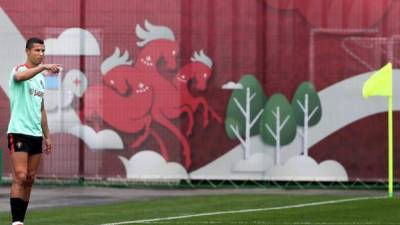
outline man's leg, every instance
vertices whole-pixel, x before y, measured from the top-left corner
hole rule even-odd
[[[28,169],[28,152],[12,152],[10,156],[12,164],[13,172],[13,180],[11,188],[10,199],[12,218],[13,222],[19,221],[21,222],[23,221],[23,217],[25,205],[24,201],[25,191],[25,184],[27,179]]]
[[[25,201],[29,201],[32,187],[40,164],[42,154],[35,154],[28,157],[28,168],[27,177],[25,185],[25,194],[24,199]]]
[[[27,177],[24,188],[24,194],[23,198],[24,202],[24,209],[23,218],[24,220],[25,216],[29,201],[32,188],[40,163],[42,154],[33,154],[35,155],[30,155],[28,158],[28,168]]]

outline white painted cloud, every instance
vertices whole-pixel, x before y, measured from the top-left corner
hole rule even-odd
[[[141,151],[131,157],[129,160],[123,156],[119,156],[119,158],[122,162],[126,170],[127,178],[134,179],[148,180],[177,179],[187,179],[188,177],[187,171],[180,164],[173,162],[168,162],[159,154],[155,152],[150,150]]]
[[[273,151],[266,150],[266,145],[262,143],[261,139],[257,138],[257,139],[263,147],[252,148],[252,156],[248,159],[253,163],[251,170],[250,168],[244,169],[248,171],[239,171],[245,167],[249,166],[239,162],[243,159],[243,149],[241,145],[238,145],[222,156],[209,163],[203,167],[190,173],[190,178],[202,180],[207,179],[212,179],[219,180],[223,179],[238,180],[260,180],[264,179],[265,171],[254,171],[259,169],[256,167],[261,167],[260,159],[259,155],[266,154],[268,158],[271,158]],[[268,160],[266,164],[268,168]],[[255,169],[250,172],[252,169]]]
[[[47,110],[47,106],[46,108],[47,113],[47,117],[50,133],[70,133],[69,130],[73,127],[77,126],[81,124],[79,117],[75,110],[71,107],[68,107],[61,110],[62,111],[56,110]],[[46,98],[45,100],[45,105],[46,105]]]
[[[100,50],[99,45],[95,37],[87,30],[80,28],[68,28],[61,33],[57,38],[50,38],[45,40],[46,51],[46,55],[71,55],[75,56],[84,55],[100,55]]]
[[[74,99],[74,95],[79,98],[83,95],[87,88],[87,83],[88,85],[87,79],[84,73],[77,69],[73,69],[68,72],[62,82],[58,81],[61,79],[61,75],[57,76],[46,77],[45,81],[48,82],[49,78],[53,78],[52,82],[46,83],[45,100],[45,105],[46,109],[50,114],[52,110],[64,109],[68,108]]]
[[[82,97],[87,88],[88,84],[88,82],[85,74],[81,71],[77,69],[73,69],[69,71],[68,71],[64,78],[63,83],[62,85],[64,90],[66,90],[70,91],[74,94],[79,98]]]
[[[348,176],[343,166],[337,162],[332,160],[328,160],[323,162],[319,164],[313,159],[309,157],[305,156],[294,156],[287,161],[282,165],[276,166],[267,171],[266,175],[266,179],[271,180],[286,180],[309,181],[348,181]]]
[[[273,166],[273,161],[272,157],[264,153],[256,153],[251,155],[249,159],[245,160],[241,160],[234,164],[232,168],[233,173],[234,172],[264,172]]]
[[[88,145],[90,149],[94,150],[113,149],[117,150],[121,150],[124,148],[122,140],[118,134],[114,131],[108,129],[97,132],[93,129],[92,128],[85,125],[77,125],[69,129],[68,133],[80,138]]]
[[[348,181],[348,177],[347,173],[345,169],[341,164],[336,161],[332,160],[325,160],[319,164],[319,169],[321,174],[324,174],[329,175],[320,180],[334,180],[331,178],[337,178],[337,180],[344,181]]]
[[[229,81],[229,82],[223,85],[222,84],[222,89],[243,89],[243,85],[239,83],[236,83],[232,81]]]
[[[72,102],[74,98],[73,92],[59,89],[57,90],[46,90],[45,93],[45,108],[48,113],[52,113],[52,111],[57,111],[61,106],[61,110],[62,109],[69,107]]]

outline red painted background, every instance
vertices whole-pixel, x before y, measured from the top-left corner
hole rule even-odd
[[[193,51],[204,50],[214,63],[213,75],[205,92],[197,92],[192,88],[194,93],[205,97],[213,108],[224,118],[230,92],[221,89],[222,85],[229,81],[237,81],[245,74],[253,74],[258,78],[268,96],[280,91],[290,99],[299,84],[304,81],[309,80],[313,82],[317,90],[321,90],[341,80],[370,70],[343,51],[340,45],[341,41],[351,35],[347,33],[337,33],[333,30],[350,29],[358,30],[359,36],[370,37],[386,37],[400,33],[400,23],[398,19],[400,12],[400,0],[326,0],[253,0],[218,1],[210,0],[199,1],[189,0],[134,0],[103,1],[99,0],[44,1],[14,1],[0,0],[0,6],[9,16],[25,38],[35,35],[44,39],[49,38],[46,29],[51,28],[62,30],[71,27],[81,27],[93,32],[100,44],[101,56],[85,57],[84,71],[88,77],[90,86],[99,82],[101,62],[114,52],[115,47],[128,50],[134,60],[141,50],[136,45],[135,25],[143,23],[145,19],[157,24],[168,26],[174,31],[181,50],[178,59],[178,68],[188,63]],[[356,122],[336,132],[310,149],[310,155],[318,161],[329,159],[337,160],[347,169],[350,179],[359,179],[369,180],[386,179],[387,159],[386,114],[379,114]],[[200,168],[228,151],[240,142],[228,140],[223,127],[213,119],[207,128],[202,127],[201,112],[196,112],[194,134],[189,138],[193,161],[190,171]],[[73,136],[57,134],[53,136],[57,151],[52,157],[46,157],[41,171],[42,175],[72,176],[78,173],[78,157],[77,140]],[[113,177],[119,175],[124,176],[124,169],[113,151],[95,152],[85,148],[85,176]],[[170,151],[170,161],[182,162],[180,145],[172,135],[157,124],[152,124],[153,128],[163,136]],[[5,94],[0,91],[0,115],[1,149],[6,149],[5,134],[9,115],[8,100]],[[388,59],[386,54],[376,54],[376,48],[369,52],[359,52],[375,69],[381,67]],[[118,153],[127,157],[143,149],[157,149],[157,145],[149,138],[139,149],[128,148]],[[400,170],[398,151],[398,114],[395,112],[395,171]],[[173,121],[182,131],[186,130],[186,117]],[[315,44],[314,55],[310,55],[311,30],[318,30],[313,40]],[[71,57],[65,66],[73,68],[79,65],[80,59]],[[138,136],[120,132],[126,145]],[[5,172],[9,172],[8,156],[5,153]],[[376,33],[365,32],[366,29],[377,29]],[[398,57],[398,46],[394,54],[394,58]],[[58,61],[58,57],[51,57],[50,61]],[[76,109],[79,112],[79,104],[75,101]],[[394,67],[400,67],[399,63],[394,62]],[[14,51],[23,51],[22,47]],[[369,57],[373,52],[376,57]],[[106,123],[103,128],[110,128]],[[166,75],[173,72],[164,71]],[[311,58],[315,64],[310,63]]]

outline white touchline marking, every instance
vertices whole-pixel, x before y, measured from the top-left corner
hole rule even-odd
[[[265,208],[251,209],[238,210],[228,211],[224,211],[204,213],[195,214],[178,216],[149,219],[138,220],[118,222],[114,223],[100,224],[103,225],[118,225],[127,224],[148,223],[162,221],[167,220],[171,220],[189,218],[207,216],[220,215],[225,214],[246,213],[250,212],[269,211],[285,209],[299,208],[313,206],[333,204],[346,202],[355,201],[375,199],[380,199],[387,198],[387,196],[379,196],[375,197],[365,197],[345,199],[326,201],[301,204],[284,206],[276,207]]]

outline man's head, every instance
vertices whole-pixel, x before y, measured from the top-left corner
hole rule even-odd
[[[28,61],[33,65],[37,65],[41,64],[44,58],[44,52],[45,50],[44,41],[38,38],[35,37],[29,38],[26,43],[26,51],[25,49],[28,59]]]

